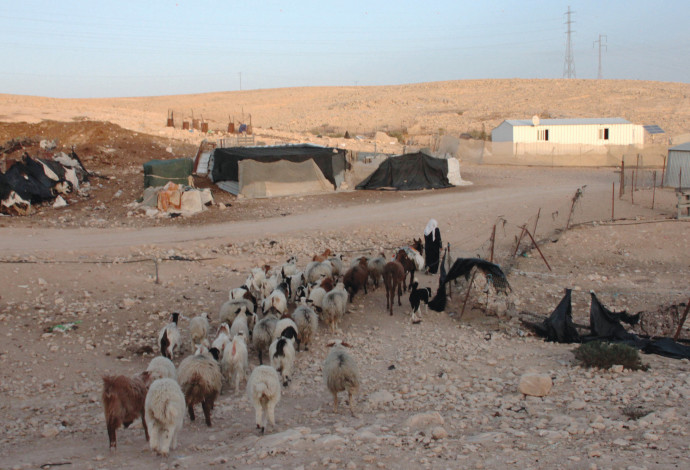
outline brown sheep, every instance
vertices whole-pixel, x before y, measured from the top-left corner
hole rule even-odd
[[[331,250],[328,248],[326,248],[323,253],[319,255],[319,254],[313,256],[312,261],[316,261],[321,262],[325,261],[333,254]]]
[[[205,418],[206,426],[212,427],[211,414],[216,399],[220,393],[222,382],[222,374],[218,363],[219,351],[216,347],[206,352],[203,347],[197,350],[202,352],[189,356],[182,361],[178,368],[177,378],[184,396],[191,422],[195,420],[194,405],[201,402]]]
[[[352,302],[355,295],[359,290],[363,288],[366,295],[367,293],[367,283],[369,275],[366,257],[361,257],[359,264],[352,267],[346,272],[343,278],[343,283],[349,295],[349,302]]]
[[[393,315],[393,307],[395,292],[396,288],[398,292],[398,305],[401,306],[402,285],[404,285],[406,273],[402,263],[403,259],[408,259],[403,249],[397,253],[395,260],[387,263],[384,267],[383,274],[383,279],[386,292],[386,298],[387,302],[386,307],[389,309],[390,315]]]
[[[126,376],[103,376],[103,385],[102,400],[111,450],[117,447],[116,431],[122,424],[126,429],[136,418],[141,417],[146,439],[148,443],[149,436],[145,418],[145,401],[148,388],[153,380],[150,371],[145,371],[131,378]]]

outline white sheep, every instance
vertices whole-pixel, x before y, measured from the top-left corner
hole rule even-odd
[[[287,338],[292,340],[293,344],[297,341],[298,331],[297,325],[295,323],[290,317],[284,317],[279,319],[275,326],[273,334],[273,341],[283,336]]]
[[[282,383],[284,387],[288,386],[291,380],[291,375],[294,363],[295,353],[295,348],[291,339],[282,336],[275,340],[274,340],[269,349],[269,355],[272,367],[281,374]]]
[[[374,288],[378,288],[379,282],[382,278],[383,273],[383,269],[387,261],[383,252],[378,257],[370,259],[367,264],[370,279],[373,281]]]
[[[195,420],[193,405],[201,402],[207,426],[212,427],[211,414],[215,400],[220,393],[222,384],[222,376],[218,362],[219,350],[212,347],[208,354],[202,353],[189,356],[180,363],[177,373],[178,381],[185,397],[185,402],[191,421]],[[206,350],[202,345],[198,350]]]
[[[260,365],[254,369],[248,380],[247,387],[247,394],[249,401],[255,408],[255,415],[257,428],[261,430],[261,434],[264,434],[266,426],[266,420],[270,421],[271,425],[275,428],[275,408],[281,397],[281,392],[280,379],[278,373],[272,366]]]
[[[260,288],[261,294],[261,299],[265,299],[277,288],[281,281],[277,275],[273,275],[264,279],[261,283],[261,290]]]
[[[257,322],[253,330],[252,340],[254,348],[257,351],[260,364],[263,364],[263,351],[268,349],[273,340],[273,335],[278,319],[275,315],[270,313],[264,318],[258,322]]]
[[[256,297],[260,296],[262,282],[266,279],[266,271],[262,268],[253,268],[245,283],[251,293]]]
[[[239,390],[239,386],[242,378],[246,378],[248,367],[248,353],[244,333],[240,331],[232,340],[232,341],[226,348],[224,352],[221,364],[221,369],[229,383],[233,383],[236,394]]]
[[[179,352],[180,344],[180,332],[178,328],[179,313],[175,312],[172,316],[171,322],[169,323],[160,330],[158,337],[158,343],[161,349],[161,354],[165,357],[172,359],[176,348]]]
[[[292,315],[292,317],[297,327],[298,339],[297,350],[299,351],[300,344],[303,344],[305,351],[309,349],[308,347],[318,328],[318,317],[313,309],[306,304],[302,304],[296,308]]]
[[[176,369],[174,363],[169,359],[163,356],[157,356],[151,360],[146,370],[149,371],[153,380],[164,378],[176,379]]]
[[[254,304],[250,300],[243,298],[238,299],[234,299],[224,302],[221,307],[219,313],[219,320],[221,324],[224,323],[231,325],[242,307],[244,307],[247,312],[254,313]]]
[[[288,299],[290,296],[290,286],[285,282],[281,282],[269,295],[262,304],[263,310],[265,313],[271,308],[275,309],[281,316],[286,313],[288,309]]]
[[[173,378],[162,378],[154,381],[147,392],[145,403],[145,414],[150,436],[149,443],[152,450],[164,456],[168,455],[170,449],[174,450],[177,446],[177,438],[183,424],[185,409],[185,397],[179,385]]]
[[[311,261],[307,266],[305,270],[305,277],[307,282],[311,283],[316,282],[320,282],[323,278],[328,277],[332,277],[333,268],[331,263],[328,261],[324,261],[320,262],[316,261]]]
[[[321,310],[323,305],[323,299],[328,292],[321,286],[316,286],[309,290],[308,300],[315,309]]]
[[[291,256],[284,265],[283,263],[280,271],[283,278],[290,277],[298,272],[297,263],[297,256]]]
[[[291,275],[286,277],[285,278],[285,282],[289,284],[290,288],[290,295],[288,300],[294,302],[296,299],[298,289],[305,284],[305,275],[301,272],[296,272]]]
[[[230,326],[226,323],[222,323],[218,330],[217,335],[212,344],[212,348],[216,348],[222,353],[227,345],[231,342],[230,333]]]
[[[334,335],[339,322],[347,310],[347,306],[348,294],[342,283],[338,283],[338,285],[324,296],[322,304],[322,318],[329,326]]]
[[[334,399],[334,413],[337,413],[338,403],[337,393],[341,391],[347,391],[350,410],[354,417],[354,396],[358,394],[360,383],[359,372],[356,362],[346,349],[349,345],[337,339],[335,342],[330,344],[331,348],[327,356],[323,366],[323,376],[325,385],[332,394]]]
[[[239,333],[242,332],[247,339],[249,336],[249,331],[248,320],[245,307],[241,307],[239,312],[235,318],[230,329],[229,337],[231,339]]]
[[[343,272],[343,255],[341,254],[329,258],[328,261],[331,265],[332,269],[332,278],[337,279]]]
[[[207,337],[209,329],[208,314],[207,312],[203,312],[202,314],[193,318],[190,322],[189,328],[192,345],[192,349],[194,349],[205,341]]]

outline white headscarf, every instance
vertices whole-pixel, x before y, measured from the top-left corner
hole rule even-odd
[[[436,220],[431,218],[425,228],[424,235],[427,236],[432,233],[432,240],[436,241],[435,240],[435,230],[438,226],[438,224]]]

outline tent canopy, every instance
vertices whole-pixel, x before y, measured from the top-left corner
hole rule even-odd
[[[285,196],[297,194],[307,194],[327,192],[332,192],[335,188],[324,176],[315,162],[311,159],[301,162],[294,162],[283,160],[272,163],[266,163],[248,159],[239,162],[239,194],[247,198]]]
[[[335,188],[339,187],[343,180],[346,167],[346,151],[342,149],[303,144],[294,145],[263,147],[240,147],[220,148],[214,149],[211,176],[213,182],[226,181],[237,181],[241,183],[240,179],[239,162],[243,160],[254,160],[264,163],[273,163],[284,160],[289,162],[298,163],[313,160],[323,175]]]
[[[436,189],[452,187],[448,179],[448,160],[435,158],[421,152],[388,158],[380,164],[378,168],[367,178],[358,185],[355,189],[386,189],[409,190]]]

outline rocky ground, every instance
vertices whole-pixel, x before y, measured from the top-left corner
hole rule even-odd
[[[152,158],[183,155],[196,147],[90,123],[76,123],[6,130],[6,139],[22,135],[61,136],[84,147],[85,166],[105,178],[93,178],[89,197],[71,199],[67,208],[42,207],[30,217],[0,217],[0,392],[4,430],[0,435],[0,468],[196,468],[210,466],[240,468],[687,468],[689,412],[684,404],[690,396],[690,361],[643,355],[649,371],[583,369],[575,362],[572,345],[551,344],[534,337],[520,320],[551,313],[567,287],[573,288],[573,312],[576,323],[588,323],[590,289],[611,309],[643,312],[639,334],[670,335],[689,298],[690,258],[687,222],[673,220],[675,197],[672,190],[656,190],[654,211],[650,189],[616,200],[616,222],[610,222],[611,183],[619,178],[613,169],[508,168],[464,165],[462,176],[475,184],[443,191],[406,192],[341,192],[327,195],[242,202],[214,189],[217,204],[195,217],[173,219],[138,216],[127,207],[141,192],[141,163]],[[422,324],[411,325],[407,295],[388,317],[382,289],[355,298],[337,336],[351,343],[363,378],[353,418],[344,406],[336,415],[320,375],[332,336],[323,325],[310,352],[299,352],[292,382],[277,408],[277,426],[260,437],[254,428],[254,413],[245,396],[226,387],[215,407],[213,428],[185,419],[178,449],[165,459],[149,452],[139,423],[118,432],[119,449],[110,453],[100,398],[103,374],[134,374],[148,366],[158,333],[172,311],[181,311],[185,354],[189,353],[188,320],[203,311],[210,312],[215,329],[218,311],[230,288],[241,285],[251,267],[266,263],[277,265],[296,253],[300,265],[327,247],[350,258],[402,246],[420,235],[429,217],[436,217],[453,256],[490,256],[492,227],[496,224],[494,259],[506,269],[513,291],[507,299],[484,290],[481,275],[471,291],[466,312],[460,317],[468,283],[455,286],[446,312],[424,314]],[[551,379],[553,386],[544,398],[525,396],[518,389],[522,375],[534,372]],[[524,240],[514,257],[516,239],[524,223],[535,230],[544,258]],[[420,285],[436,288],[438,277],[420,274]],[[586,185],[583,196],[569,216],[574,192]],[[250,351],[251,367],[259,361]],[[77,328],[60,331],[59,324]]]

